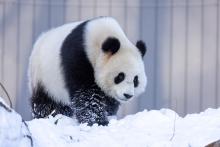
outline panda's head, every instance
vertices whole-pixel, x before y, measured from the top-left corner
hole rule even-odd
[[[144,42],[138,41],[135,47],[130,41],[126,40],[120,40],[116,37],[108,36],[101,44],[101,53],[97,57],[97,61],[95,67],[95,78],[96,82],[106,94],[116,99],[121,102],[128,101],[144,92],[147,82],[147,78],[146,78],[143,60],[143,56],[145,55],[146,49]]]

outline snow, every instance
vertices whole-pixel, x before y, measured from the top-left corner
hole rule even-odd
[[[144,147],[150,146],[151,147],[171,147],[175,146],[182,147],[201,147],[220,139],[220,108],[216,109],[212,109],[210,108],[205,111],[198,114],[189,114],[183,118],[173,111],[168,109],[154,110],[149,111],[145,110],[136,114],[127,116],[119,121],[112,117],[108,126],[99,126],[96,124],[90,127],[85,124],[78,124],[76,120],[62,115],[58,115],[54,117],[50,116],[49,118],[39,119],[35,119],[26,122],[28,126],[25,126],[19,114],[6,106],[11,112],[7,111],[3,106],[0,106],[0,147],[30,147],[33,140],[33,147],[68,147],[72,146],[83,147]],[[0,98],[0,102],[5,104]],[[31,136],[31,140],[27,135]]]
[[[0,96],[0,147],[27,147],[31,146],[32,142],[32,141],[30,138],[30,134],[28,128],[26,127],[26,123],[22,120],[21,116],[14,111],[15,110],[10,109],[2,99]]]

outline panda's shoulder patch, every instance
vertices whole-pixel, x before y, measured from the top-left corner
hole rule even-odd
[[[85,86],[89,85],[94,83],[93,68],[91,64],[91,63],[87,57],[85,47],[85,32],[86,26],[89,21],[85,21],[80,24],[73,29],[71,33],[67,36],[63,42],[61,49],[61,64],[64,76],[65,83],[70,93],[71,93],[77,89],[80,85]]]

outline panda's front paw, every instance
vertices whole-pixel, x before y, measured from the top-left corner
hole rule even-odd
[[[109,122],[108,120],[104,120],[96,123],[99,125],[100,126],[101,125],[102,126],[106,126],[110,123]]]
[[[108,125],[109,122],[107,117],[104,112],[92,112],[88,110],[84,110],[86,111],[81,111],[77,113],[76,112],[76,117],[79,123],[87,123],[88,125],[89,126],[93,126],[91,125],[96,124],[104,126]]]
[[[85,121],[80,122],[83,123],[87,123],[88,126],[92,126],[94,124],[98,124],[100,126],[106,126],[110,123],[109,122],[107,119],[103,118],[96,118],[95,120],[93,119],[88,119]]]

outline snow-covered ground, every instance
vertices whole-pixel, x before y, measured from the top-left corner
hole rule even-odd
[[[51,117],[44,119],[36,119],[23,123],[19,114],[4,105],[6,104],[0,99],[0,147],[28,147],[32,146],[37,147],[69,147],[71,146],[82,147],[157,147],[201,147],[220,139],[220,109],[209,109],[199,114],[190,114],[183,118],[178,116],[174,111],[167,109],[162,109],[158,111],[153,110],[140,112],[134,115],[130,115],[120,120],[111,119],[109,126],[100,126],[94,125],[90,127],[85,124],[78,124],[75,119],[68,118],[62,115],[58,115],[55,117]]]

